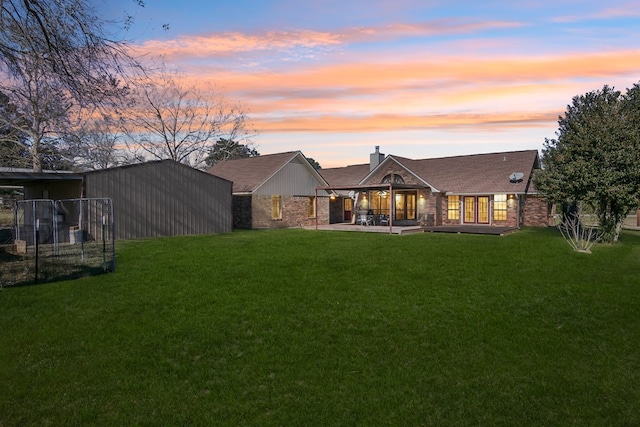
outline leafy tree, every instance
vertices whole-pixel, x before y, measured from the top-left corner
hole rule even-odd
[[[640,204],[640,88],[636,85],[624,96],[609,86],[573,98],[572,104],[568,105],[564,116],[559,117],[557,139],[545,139],[542,161],[544,169],[536,176],[536,186],[552,203],[577,205],[583,203],[590,205],[597,214],[603,234],[603,241],[614,242],[618,240],[620,230],[626,215]]]
[[[250,144],[245,145],[229,139],[220,138],[213,147],[205,160],[207,166],[212,166],[221,161],[244,158],[259,156],[260,154],[257,150],[249,145]]]
[[[317,170],[321,169],[321,165],[315,159],[308,157],[307,156],[307,160],[314,169]]]
[[[131,150],[144,157],[151,157],[157,159],[171,159],[197,168],[206,167],[205,158],[209,155],[216,139],[223,138],[233,140],[247,136],[246,116],[240,107],[229,105],[222,97],[213,95],[185,83],[181,75],[164,70],[157,75],[144,81],[132,90],[132,104],[123,117],[123,122],[127,124],[124,130],[127,137],[127,143]]]

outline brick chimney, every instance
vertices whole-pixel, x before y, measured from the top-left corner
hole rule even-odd
[[[375,146],[375,152],[370,154],[370,171],[371,171],[375,168],[384,160],[385,156],[385,155],[379,152],[379,146]]]

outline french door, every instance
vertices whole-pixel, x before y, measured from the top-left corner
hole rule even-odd
[[[489,212],[490,200],[489,196],[464,196],[464,215],[463,222],[469,224],[489,224]]]
[[[417,192],[413,191],[399,191],[395,193],[395,220],[415,220],[417,217],[417,206],[416,204]]]

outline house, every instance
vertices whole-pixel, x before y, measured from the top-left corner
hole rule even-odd
[[[222,161],[209,168],[207,172],[233,182],[233,228],[250,229],[294,227],[314,225],[317,218],[318,224],[329,224],[329,192],[321,190],[316,197],[316,188],[329,185],[309,163],[304,155],[299,150],[281,153]]]
[[[371,154],[369,164],[354,165],[341,168],[322,169],[320,172],[329,185],[320,189],[340,194],[330,204],[331,222],[359,222],[376,223],[382,221],[398,225],[485,225],[509,227],[532,226],[546,226],[548,222],[548,203],[537,192],[532,181],[533,172],[540,167],[538,152],[534,150],[505,152],[416,160],[392,155],[386,156],[375,146],[375,152]]]

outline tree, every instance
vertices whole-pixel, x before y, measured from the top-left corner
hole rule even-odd
[[[111,39],[106,32],[119,23],[105,21],[86,0],[0,0],[0,82],[0,88],[17,108],[17,114],[0,116],[0,125],[25,136],[24,142],[34,170],[41,171],[44,165],[60,167],[68,165],[61,163],[60,139],[67,134],[72,123],[71,113],[76,114],[88,106],[95,107],[113,106],[115,100],[127,93],[126,87],[120,81],[127,76],[126,70],[141,69],[138,63],[129,53],[125,42]],[[131,19],[127,18],[123,25],[130,25]],[[136,1],[137,5],[144,6],[143,1]]]
[[[2,90],[7,96],[11,103],[10,114],[0,114],[0,126],[11,130],[17,134],[25,136],[22,142],[28,153],[33,171],[43,171],[44,156],[49,156],[56,151],[57,139],[63,129],[68,128],[69,120],[69,113],[73,105],[68,92],[55,80],[51,80],[44,70],[41,59],[37,57],[24,57],[21,73],[7,77],[1,85]]]
[[[77,102],[100,102],[119,90],[119,79],[124,75],[124,71],[130,67],[138,68],[137,62],[129,53],[126,41],[113,39],[109,34],[115,34],[115,28],[128,28],[133,21],[130,15],[124,17],[120,22],[104,19],[87,0],[0,0],[0,64],[8,74],[15,76],[25,75],[25,68],[32,67],[34,57],[39,59],[40,74],[47,76],[54,86],[64,88]],[[144,6],[143,0],[134,0],[138,6]]]
[[[321,165],[315,159],[308,157],[307,156],[307,160],[314,169],[317,170],[321,169]]]
[[[245,145],[229,139],[220,138],[210,151],[209,155],[206,157],[205,162],[207,166],[212,166],[221,161],[244,158],[259,156],[260,154],[257,150],[249,145],[250,144]]]
[[[198,168],[206,167],[206,158],[210,153],[215,140],[222,138],[232,141],[246,138],[248,133],[245,114],[239,106],[231,106],[220,96],[202,91],[194,86],[186,84],[181,75],[164,70],[157,75],[144,81],[132,89],[132,103],[123,117],[124,131],[127,137],[127,144],[132,151],[140,155],[157,159],[171,159]]]
[[[21,118],[16,106],[10,102],[9,97],[0,91],[0,166],[25,168],[29,166],[29,155],[26,144],[26,135],[7,123],[18,122]]]
[[[76,168],[83,170],[95,170],[108,168],[134,162],[123,148],[123,135],[119,130],[119,126],[117,122],[114,118],[104,114],[101,118],[89,118],[83,122],[73,134],[66,137],[66,149]]]
[[[608,86],[573,98],[572,104],[568,105],[564,116],[559,117],[557,139],[546,139],[542,156],[543,170],[536,176],[536,186],[552,203],[577,205],[585,203],[593,208],[597,215],[603,235],[603,241],[614,242],[618,240],[620,230],[626,215],[640,204],[640,101],[639,88],[636,84],[625,96]]]

